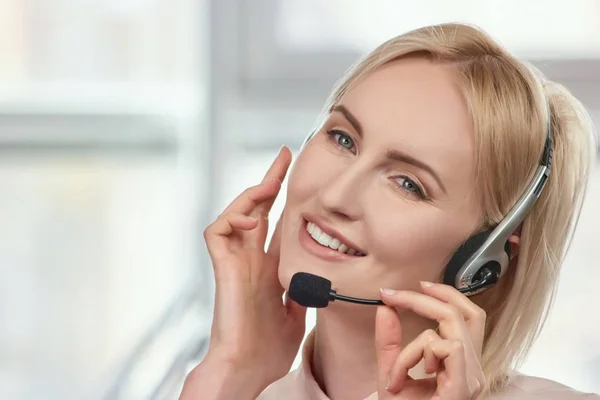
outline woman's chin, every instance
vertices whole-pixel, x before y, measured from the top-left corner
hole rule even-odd
[[[281,286],[287,291],[289,287],[291,280],[294,275],[299,272],[309,272],[313,273],[314,272],[304,270],[299,268],[298,266],[287,263],[280,263],[278,271],[278,275]]]
[[[287,291],[289,287],[291,280],[294,275],[299,272],[304,272],[322,276],[329,279],[327,275],[323,272],[314,267],[308,267],[304,265],[299,265],[293,262],[285,262],[285,260],[281,260],[279,265],[278,272],[278,276],[281,286]]]

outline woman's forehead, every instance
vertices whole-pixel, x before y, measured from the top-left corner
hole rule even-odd
[[[344,94],[339,104],[346,108],[361,125],[366,141],[373,138],[384,147],[400,147],[404,150],[418,152],[418,156],[427,158],[431,163],[437,163],[440,168],[446,168],[448,163],[474,165],[472,122],[463,95],[456,82],[454,72],[449,65],[434,63],[424,58],[408,58],[391,62],[370,73],[357,82]],[[465,168],[462,173],[471,173]]]
[[[359,80],[345,93],[340,102],[357,116],[364,126],[395,125],[417,129],[444,128],[435,130],[449,133],[450,129],[468,135],[471,129],[471,120],[461,91],[456,83],[454,73],[448,65],[436,64],[424,59],[409,58],[395,61],[384,65]]]

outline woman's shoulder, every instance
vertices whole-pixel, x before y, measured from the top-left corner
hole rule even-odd
[[[490,400],[507,400],[512,399],[535,400],[539,399],[550,400],[600,400],[600,395],[592,393],[586,393],[578,391],[565,385],[548,379],[523,375],[517,375],[512,379],[510,383],[505,389],[491,397]]]

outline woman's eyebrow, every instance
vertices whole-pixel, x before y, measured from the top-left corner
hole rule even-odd
[[[410,164],[426,172],[433,177],[445,194],[447,194],[447,191],[442,181],[439,176],[434,169],[424,162],[415,158],[412,156],[394,149],[386,151],[386,157],[389,159],[405,163]]]
[[[354,128],[358,134],[358,135],[362,137],[363,131],[361,125],[358,120],[345,106],[341,105],[336,105],[331,108],[330,112],[338,112],[342,114]]]

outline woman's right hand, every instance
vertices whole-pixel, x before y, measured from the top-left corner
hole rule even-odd
[[[278,194],[291,162],[291,151],[284,146],[260,184],[247,189],[233,201],[217,219],[205,230],[204,235],[214,270],[216,285],[214,314],[208,353],[202,362],[187,377],[180,399],[204,398],[235,399],[254,398],[271,383],[288,373],[304,335],[306,309],[286,298],[285,304],[282,298],[284,290],[278,280],[279,248],[281,229],[279,220],[267,253],[264,248],[268,229],[268,214]]]

